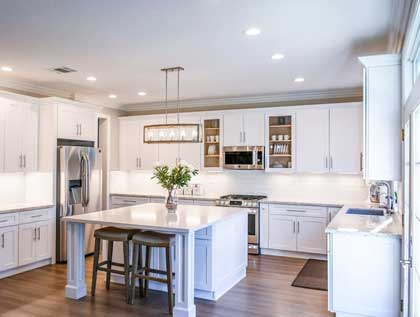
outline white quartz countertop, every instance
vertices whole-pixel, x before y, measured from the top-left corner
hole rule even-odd
[[[353,204],[354,205],[345,205],[338,213],[329,224],[326,229],[327,233],[343,232],[346,233],[360,233],[376,235],[397,236],[401,236],[403,228],[400,214],[394,214],[383,216],[357,215],[355,214],[346,214],[347,210],[351,208],[377,208],[379,207],[367,204],[361,204],[357,205]]]
[[[16,212],[33,210],[37,209],[50,208],[54,206],[51,202],[24,202],[22,203],[18,203],[0,204],[0,214],[5,213]]]
[[[66,217],[64,219],[69,222],[96,224],[150,230],[154,230],[172,232],[185,232],[196,231],[228,218],[243,213],[247,212],[240,208],[221,207],[215,206],[179,205],[175,214],[169,214],[163,203],[149,203],[145,204],[118,208],[101,211]]]
[[[158,198],[165,198],[165,195],[155,194],[147,194],[135,192],[115,192],[110,194],[112,196],[116,196],[135,197],[139,197]],[[218,197],[202,195],[177,195],[178,199],[193,200],[203,200],[214,201],[220,198]]]

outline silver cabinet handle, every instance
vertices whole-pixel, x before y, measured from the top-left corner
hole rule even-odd
[[[330,155],[330,169],[334,168],[333,167],[333,159]]]
[[[139,157],[139,167],[140,169],[142,165],[141,158],[142,157]]]
[[[240,132],[240,143],[242,143],[242,132]]]
[[[363,170],[363,154],[364,153],[360,152],[360,172],[364,171]]]
[[[297,225],[297,233],[300,233],[300,223],[298,220]]]
[[[36,241],[37,239],[37,230],[38,229],[34,228],[34,235],[33,240]]]
[[[306,212],[306,210],[292,209],[286,209],[287,212]]]
[[[246,141],[246,132],[243,132],[243,137],[245,143]]]
[[[5,235],[3,232],[1,236],[2,237],[2,241],[1,248],[3,248],[4,250],[5,246]]]
[[[23,168],[26,168],[26,155],[27,154],[23,155]]]
[[[42,214],[37,214],[39,215],[33,215],[29,217],[31,218],[37,218],[42,217]]]
[[[80,135],[81,137],[83,133],[82,132],[82,124],[79,124],[80,128]]]
[[[296,224],[294,220],[293,222],[293,233],[297,232],[296,231]]]
[[[328,158],[326,155],[325,160],[325,168],[328,169]]]
[[[37,228],[38,234],[38,240],[41,240],[41,234],[40,227]]]

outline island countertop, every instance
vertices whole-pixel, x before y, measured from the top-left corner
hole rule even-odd
[[[175,214],[169,214],[163,203],[150,203],[145,204],[124,207],[89,213],[66,217],[63,219],[68,222],[79,223],[99,224],[113,226],[173,232],[187,232],[196,231],[207,227],[215,223],[236,215],[240,213],[246,213],[246,210],[239,208],[222,207],[216,206],[179,205]]]
[[[380,235],[400,237],[402,234],[402,225],[401,216],[398,214],[393,214],[382,216],[347,214],[347,210],[351,208],[377,208],[379,207],[367,204],[362,204],[360,205],[345,205],[332,220],[326,229],[327,233],[341,232],[348,233],[359,233],[375,235]]]

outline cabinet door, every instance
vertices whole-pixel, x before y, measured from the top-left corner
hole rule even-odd
[[[329,109],[307,109],[297,111],[297,151],[296,155],[297,159],[297,167],[299,172],[313,172],[317,173],[329,171]]]
[[[73,107],[64,105],[59,105],[58,108],[58,138],[69,139],[80,139],[79,132],[79,128],[78,124],[79,114]]]
[[[351,104],[349,105],[332,107],[330,111],[330,152],[331,162],[330,171],[337,173],[362,173],[362,159],[363,137],[363,127],[362,125],[363,121],[362,104]]]
[[[202,290],[211,290],[211,240],[195,239],[195,279],[194,288]]]
[[[5,138],[4,145],[5,155],[4,153],[5,160],[4,164],[5,168],[5,172],[17,172],[22,170],[23,163],[22,150],[22,132],[27,128],[23,126],[23,114],[21,105],[11,105],[7,107],[5,113]]]
[[[121,170],[133,170],[139,168],[139,153],[138,153],[140,138],[140,125],[139,121],[125,120],[120,120],[119,125],[119,166]]]
[[[158,147],[158,154],[159,152],[158,158],[159,164],[163,165],[174,166],[176,163],[179,156],[179,144],[159,144]]]
[[[36,224],[37,233],[36,250],[35,249],[36,254],[36,258],[37,260],[41,260],[46,259],[51,257],[51,237],[50,239],[51,232],[51,228],[49,220],[44,222],[40,222]]]
[[[1,228],[0,231],[0,271],[11,269],[18,266],[18,226],[13,226],[11,227]]]
[[[244,145],[249,146],[264,146],[265,124],[265,114],[261,111],[257,112],[255,111],[251,111],[243,113],[243,137]]]
[[[272,249],[285,250],[292,251],[296,251],[295,217],[275,215],[269,215],[269,231],[268,236],[269,242],[269,248]]]
[[[326,235],[325,230],[326,226],[326,222],[324,218],[298,217],[296,218],[297,224],[297,251],[304,252],[322,254],[326,254]]]
[[[224,115],[223,132],[224,130],[223,136],[223,140],[224,146],[239,146],[244,144],[242,135],[243,131],[243,127],[242,114],[239,112],[233,112],[231,113],[225,113]]]
[[[77,116],[77,120],[79,125],[79,131],[80,135],[79,137],[84,140],[92,141],[96,141],[97,143],[97,116],[95,112],[93,111],[87,110],[89,111],[80,111]]]
[[[25,171],[36,171],[38,168],[38,157],[39,123],[39,105],[35,104],[30,105],[25,105],[23,110],[24,116],[24,129],[22,129],[22,143],[23,163]]]
[[[265,204],[261,204],[260,207],[260,247],[263,248],[268,248],[269,246],[269,206]]]
[[[145,170],[152,170],[156,164],[158,160],[159,149],[157,144],[151,144],[143,143],[144,139],[143,135],[144,133],[144,125],[150,124],[154,124],[152,122],[144,121],[141,122],[140,132],[139,149],[140,169]]]
[[[19,225],[19,262],[18,260],[20,266],[31,263],[36,261],[36,225],[32,224]]]

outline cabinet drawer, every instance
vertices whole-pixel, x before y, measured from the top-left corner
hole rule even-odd
[[[327,207],[316,206],[294,205],[276,205],[272,204],[268,206],[270,215],[279,215],[298,216],[319,217],[323,218],[327,218]]]
[[[39,209],[37,210],[27,211],[19,213],[19,224],[22,224],[48,220],[50,217],[49,209]]]
[[[136,197],[118,196],[112,196],[111,201],[112,206],[130,206],[135,205],[148,203],[149,202],[149,198],[145,197]]]
[[[212,235],[212,231],[211,228],[213,227],[206,227],[206,228],[196,231],[195,236],[195,238],[199,239],[203,239],[206,240],[211,239]]]
[[[18,213],[7,213],[5,214],[0,214],[0,227],[5,227],[14,225],[18,224]]]

